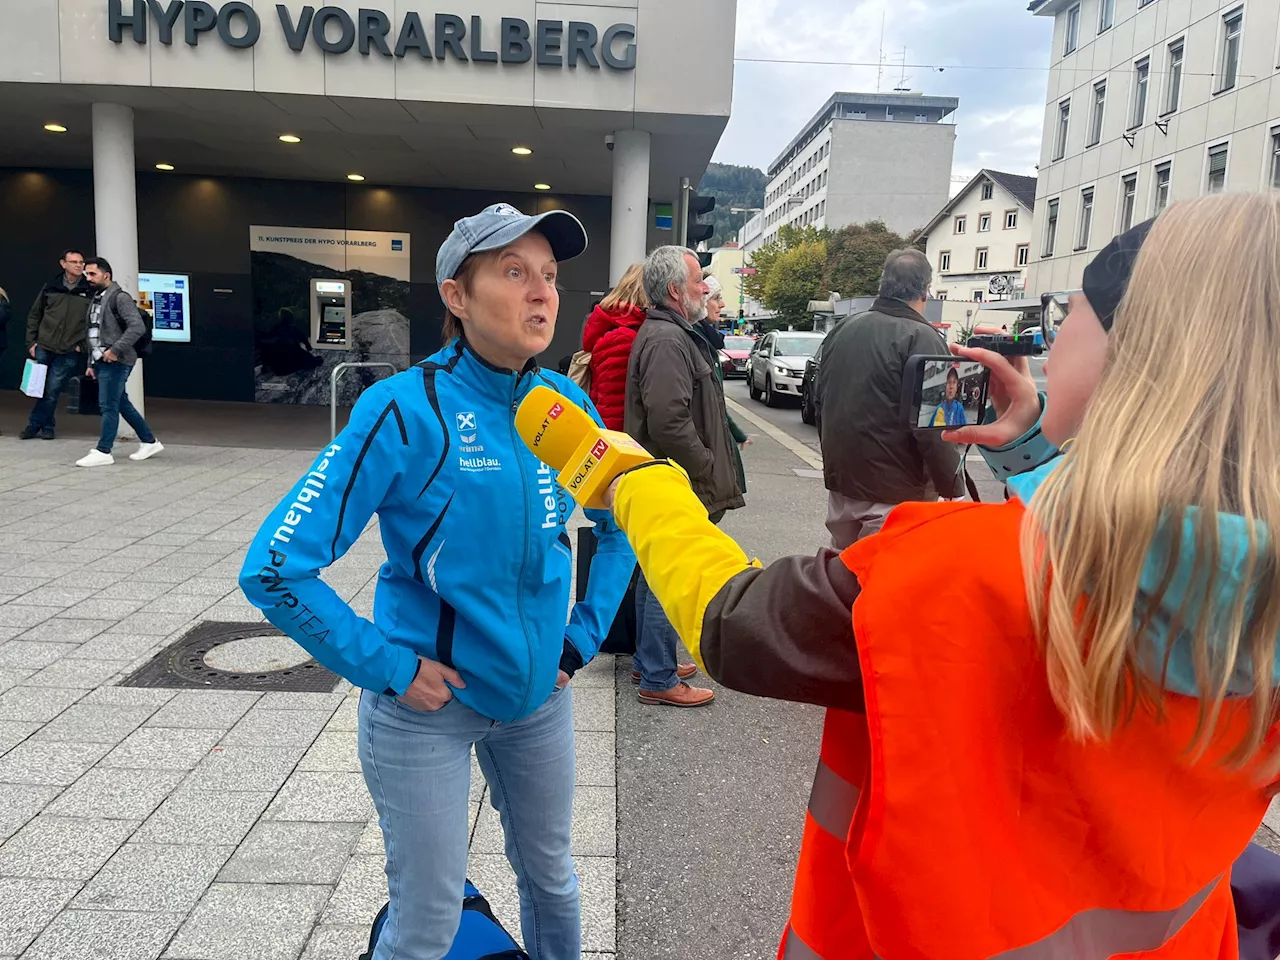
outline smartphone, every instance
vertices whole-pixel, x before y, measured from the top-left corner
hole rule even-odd
[[[947,355],[913,355],[908,360],[903,374],[902,418],[905,425],[914,430],[927,429],[945,430],[980,423],[980,413],[985,406],[988,371],[979,363]]]

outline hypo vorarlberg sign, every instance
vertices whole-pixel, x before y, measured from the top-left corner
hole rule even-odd
[[[380,9],[359,9],[355,15],[336,6],[303,6],[296,17],[285,5],[275,7],[282,38],[296,53],[304,50],[308,39],[328,54],[344,54],[356,49],[361,55],[403,58],[412,54],[427,59],[513,64],[535,63],[541,67],[558,67],[627,70],[636,68],[635,25],[621,22],[600,30],[594,23],[538,19],[534,25],[520,18],[501,18],[497,49],[484,49],[482,17],[464,18],[454,14],[406,12],[394,30],[390,17]],[[121,44],[127,32],[136,43],[147,44],[152,26],[158,42],[171,46],[176,34],[189,46],[197,46],[202,35],[215,33],[221,42],[233,48],[252,48],[262,37],[264,26],[258,12],[249,3],[233,0],[217,8],[201,0],[132,0],[130,12],[124,12],[124,0],[108,0],[109,38]]]

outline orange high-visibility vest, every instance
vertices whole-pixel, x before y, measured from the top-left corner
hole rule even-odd
[[[790,921],[778,954],[781,960],[1101,960],[1123,957],[1168,960],[1226,960],[1239,957],[1228,870],[1258,828],[1269,800],[1254,773],[1228,770],[1218,761],[1246,728],[1248,704],[1237,701],[1225,707],[1221,740],[1199,761],[1187,752],[1196,726],[1197,700],[1165,693],[1161,720],[1145,705],[1106,743],[1073,740],[1049,692],[1044,655],[1032,634],[1017,545],[1024,506],[1015,500],[1003,505],[908,504],[895,509],[880,534],[853,545],[842,557],[863,588],[852,612],[864,682],[866,714],[829,710],[806,822]],[[980,564],[957,560],[972,545],[983,545]]]

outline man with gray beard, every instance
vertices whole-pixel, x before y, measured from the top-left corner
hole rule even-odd
[[[652,305],[631,349],[626,389],[625,430],[657,457],[672,460],[688,472],[693,488],[714,522],[745,503],[735,464],[734,441],[729,430],[723,390],[715,368],[718,361],[706,340],[695,333],[693,325],[705,318],[708,291],[697,256],[685,248],[664,245],[651,253],[644,264],[644,288]],[[679,665],[675,656],[679,638],[642,577],[637,581],[637,647],[632,681],[638,683],[640,702],[687,707],[701,706],[713,700],[714,691],[693,688],[683,681],[697,670],[691,665]]]

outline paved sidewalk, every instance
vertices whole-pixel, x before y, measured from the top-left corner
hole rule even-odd
[[[0,960],[158,960],[353,960],[365,946],[369,922],[386,898],[381,838],[356,757],[356,691],[344,683],[332,694],[154,690],[117,687],[115,683],[200,621],[264,622],[235,584],[244,550],[267,512],[312,461],[312,452],[174,445],[152,461],[85,470],[71,466],[85,450],[80,440],[23,442],[0,436]],[[573,681],[579,760],[573,847],[581,879],[586,957],[605,960],[615,951],[616,823],[613,662],[604,656]],[[519,930],[514,878],[502,854],[501,829],[473,761],[471,875],[513,933]],[[375,523],[324,578],[361,613],[369,616],[381,549]]]

